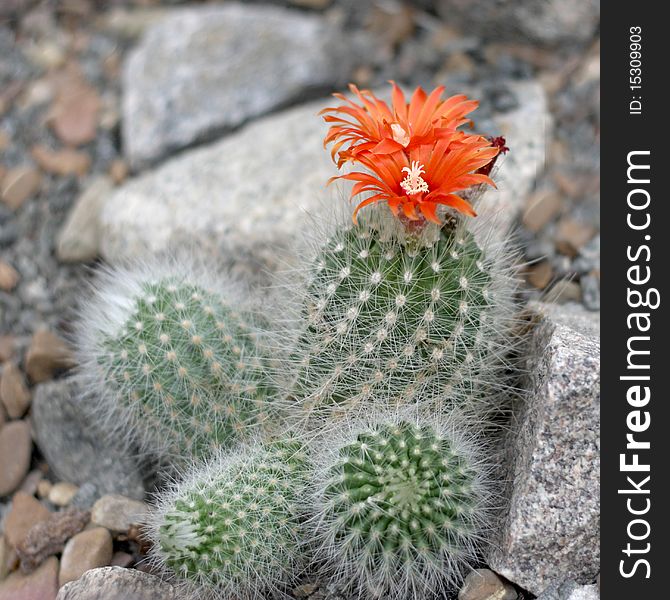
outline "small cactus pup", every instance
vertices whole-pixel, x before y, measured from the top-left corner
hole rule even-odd
[[[151,553],[153,562],[190,588],[196,598],[235,598],[244,600],[281,593],[299,574],[304,564],[299,502],[304,494],[306,460],[302,444],[290,438],[240,447],[234,452],[220,452],[186,476],[183,481],[174,483],[172,489],[162,495],[147,527],[147,535],[153,543]]]
[[[333,124],[325,142],[333,142],[338,164],[359,163],[368,169],[333,178],[356,181],[351,194],[369,193],[352,214],[337,223],[307,269],[306,284],[301,292],[303,326],[293,358],[298,367],[292,398],[311,416],[351,415],[354,410],[365,414],[368,401],[398,404],[424,403],[429,410],[447,410],[491,395],[485,388],[499,389],[507,365],[503,359],[510,342],[510,328],[514,320],[515,261],[503,242],[494,242],[492,223],[470,218],[476,214],[465,197],[484,185],[494,185],[487,173],[504,143],[457,130],[476,103],[460,95],[440,102],[441,87],[428,96],[419,88],[408,105],[394,84],[392,108],[368,93],[352,88],[362,103],[326,110],[326,119]]]
[[[263,350],[249,314],[240,309],[239,294],[232,285],[223,287],[214,281],[213,270],[192,260],[174,259],[156,259],[150,263],[138,263],[124,268],[109,268],[98,275],[92,296],[82,307],[78,333],[80,376],[92,393],[83,399],[94,418],[104,420],[103,427],[125,434],[153,457],[176,463],[203,456],[219,447],[229,446],[263,425],[267,418],[269,405],[274,392],[265,371]]]
[[[349,426],[334,443],[322,444],[314,459],[316,465],[312,517],[307,523],[316,556],[323,558],[323,571],[331,576],[333,582],[360,598],[386,598],[397,600],[432,597],[450,591],[459,584],[465,571],[478,561],[490,531],[494,487],[490,475],[491,469],[479,459],[485,450],[469,440],[447,420],[429,422],[405,417],[401,414],[373,419],[360,426]]]

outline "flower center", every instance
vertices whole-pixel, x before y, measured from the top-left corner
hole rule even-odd
[[[406,130],[398,123],[391,124],[391,128],[393,139],[404,147],[407,147],[410,141],[410,136]]]
[[[425,172],[422,165],[417,161],[412,161],[411,168],[407,167],[402,168],[402,172],[407,172],[407,175],[400,184],[403,189],[408,195],[412,195],[424,192],[428,192],[429,188],[427,182],[420,176]]]

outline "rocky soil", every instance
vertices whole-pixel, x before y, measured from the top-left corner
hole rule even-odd
[[[465,91],[482,100],[474,125],[486,133],[505,135],[511,150],[499,169],[500,191],[484,196],[480,212],[498,220],[501,232],[513,227],[525,255],[529,328],[525,360],[527,400],[515,419],[509,442],[509,505],[495,550],[457,593],[459,600],[598,599],[599,437],[599,55],[597,2],[540,3],[528,0],[506,3],[459,0],[277,0],[270,3],[62,0],[6,0],[0,3],[0,600],[162,599],[179,597],[177,591],[150,572],[138,527],[153,480],[134,458],[132,448],[123,447],[87,423],[73,400],[79,393],[67,374],[75,366],[68,340],[75,309],[95,265],[185,244],[215,254],[256,290],[265,290],[268,273],[292,261],[300,232],[307,230],[314,209],[341,201],[342,194],[322,187],[335,170],[320,146],[326,127],[315,114],[349,81],[380,91],[391,78],[408,87],[445,84],[452,93]],[[291,592],[297,598],[338,598],[337,590],[310,580]]]

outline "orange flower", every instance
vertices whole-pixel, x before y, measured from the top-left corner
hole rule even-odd
[[[418,86],[407,104],[403,91],[392,81],[392,106],[379,99],[369,90],[360,90],[351,83],[350,90],[358,97],[360,105],[341,94],[333,95],[347,104],[336,107],[330,107],[321,111],[325,121],[332,124],[324,140],[324,146],[332,142],[331,156],[340,168],[345,161],[357,159],[361,152],[366,151],[381,155],[402,151],[409,152],[424,144],[432,145],[436,140],[449,136],[460,126],[469,121],[465,116],[477,108],[478,102],[461,95],[452,96],[444,100],[440,99],[446,88],[439,86],[428,95]]]
[[[379,154],[368,152],[358,152],[355,159],[371,172],[355,172],[333,177],[329,182],[338,179],[355,181],[350,197],[369,192],[373,194],[359,203],[354,212],[354,221],[359,210],[365,206],[385,200],[396,217],[401,214],[413,221],[424,218],[440,224],[436,211],[439,205],[445,205],[470,216],[477,216],[470,203],[456,193],[475,185],[486,184],[496,187],[494,182],[485,174],[476,171],[491,162],[500,150],[483,137],[454,131],[450,136],[441,138],[433,145],[418,145],[409,151]]]

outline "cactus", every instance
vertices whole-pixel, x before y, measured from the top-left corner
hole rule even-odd
[[[315,554],[324,559],[324,567],[335,583],[363,597],[379,597],[395,599],[427,597],[440,593],[459,583],[463,572],[477,560],[488,533],[493,494],[488,467],[481,462],[482,448],[465,439],[461,431],[457,434],[451,422],[442,420],[440,425],[396,415],[384,417],[347,431],[338,442],[321,445],[320,456],[315,459],[317,466],[310,535],[316,545]]]
[[[100,400],[93,408],[93,415],[105,417],[117,431],[133,432],[132,439],[156,456],[172,455],[172,462],[203,456],[221,446],[227,446],[265,422],[272,389],[266,378],[257,336],[248,315],[238,311],[230,290],[224,293],[215,290],[202,269],[185,262],[175,261],[110,270],[100,278],[94,296],[84,308],[79,333],[81,376],[99,389]]]
[[[431,410],[447,410],[488,397],[503,381],[501,375],[505,369],[504,351],[509,345],[513,311],[514,281],[510,254],[483,241],[484,251],[473,228],[453,220],[442,226],[426,222],[415,230],[394,218],[385,206],[370,207],[356,225],[347,219],[328,240],[310,266],[302,298],[304,326],[291,359],[298,365],[292,397],[308,416],[331,418],[340,414],[366,414],[368,402],[402,405],[419,402]]]
[[[236,598],[243,600],[279,591],[299,574],[302,558],[298,501],[304,490],[306,461],[300,442],[289,439],[280,442],[257,443],[228,454],[222,453],[194,471],[182,482],[174,483],[171,490],[163,494],[148,524],[148,535],[153,543],[152,554],[153,562],[191,585],[198,593],[197,597]]]

